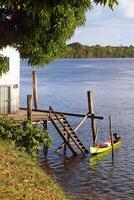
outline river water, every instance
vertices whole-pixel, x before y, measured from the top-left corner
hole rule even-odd
[[[95,111],[97,115],[104,116],[104,120],[97,120],[97,124],[99,131],[99,141],[102,141],[109,137],[108,122],[108,116],[112,116],[112,126],[113,132],[118,132],[123,139],[122,145],[115,152],[114,162],[112,163],[111,154],[95,157],[91,157],[90,153],[85,159],[80,156],[75,157],[68,151],[66,156],[61,155],[63,153],[57,154],[54,151],[62,142],[61,138],[54,128],[49,123],[49,131],[53,139],[53,145],[48,154],[48,160],[42,160],[42,167],[55,177],[58,182],[70,196],[72,199],[83,200],[115,199],[116,200],[134,200],[134,59],[68,59],[62,60],[58,60],[54,63],[50,64],[44,69],[36,69],[38,80],[38,87],[39,107],[42,109],[48,109],[50,104],[54,110],[61,111],[81,113],[86,114],[88,110],[87,105],[87,90],[92,90],[94,95]],[[26,61],[21,61],[21,83],[20,92],[21,106],[26,106],[26,95],[32,93],[32,84],[31,73],[32,69],[28,66]],[[92,137],[91,133],[90,120],[87,120],[77,132],[78,135],[87,148],[92,144]],[[73,117],[68,118],[73,127],[76,127],[81,119]]]

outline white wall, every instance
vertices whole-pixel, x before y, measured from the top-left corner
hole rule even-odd
[[[15,49],[11,47],[8,47],[1,50],[0,49],[0,54],[1,54],[5,56],[9,57],[9,72],[8,72],[1,77],[0,78],[0,86],[10,86],[11,88],[11,108],[10,106],[11,112],[15,112],[18,111],[19,107],[19,89],[20,73],[20,57],[19,52],[15,50]],[[18,86],[16,89],[15,86]]]

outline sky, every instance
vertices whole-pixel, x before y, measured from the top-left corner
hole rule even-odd
[[[116,6],[112,12],[108,7],[103,7],[94,5],[92,10],[87,12],[86,15],[86,22],[84,26],[77,28],[75,32],[73,37],[70,39],[68,43],[78,42],[85,45],[94,45],[98,44],[104,46],[108,45],[117,46],[121,46],[119,45],[125,46],[134,45],[134,0],[118,0],[119,4],[120,5]]]

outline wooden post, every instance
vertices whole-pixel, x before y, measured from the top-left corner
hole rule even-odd
[[[46,134],[48,134],[48,120],[44,120],[43,123],[43,129]],[[48,147],[44,145],[43,152],[44,150],[45,159],[47,157],[48,153]]]
[[[38,110],[38,101],[37,88],[37,79],[36,72],[34,71],[32,71],[32,75],[33,85],[33,97],[35,110]]]
[[[63,153],[65,156],[67,151],[67,146],[65,141],[64,140]],[[69,137],[68,137],[66,132],[66,136],[65,136],[69,143]]]
[[[92,91],[87,91],[88,104],[88,108],[89,114],[94,114],[94,108],[93,95]]]
[[[96,125],[94,117],[94,108],[93,99],[93,95],[92,91],[87,91],[88,105],[89,115],[90,113],[92,117],[91,118],[91,126],[92,130],[93,142],[93,146],[95,146],[96,140],[96,132],[97,128],[96,130]]]
[[[65,142],[64,144],[64,149],[63,150],[65,156],[67,151],[67,146]]]
[[[43,129],[47,134],[48,132],[48,120],[44,120],[43,123]]]
[[[114,158],[114,150],[113,143],[113,139],[112,126],[112,121],[110,115],[109,118],[109,122],[110,132],[110,136],[112,148],[112,158]]]
[[[32,95],[27,95],[27,119],[30,120],[32,119]]]

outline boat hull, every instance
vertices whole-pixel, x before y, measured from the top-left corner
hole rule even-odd
[[[90,153],[93,154],[97,154],[101,153],[112,150],[112,146],[104,147],[94,146],[96,147],[90,146]],[[121,138],[118,142],[114,143],[113,147],[115,148],[116,147],[121,143]]]

